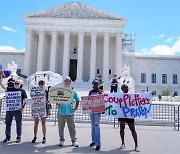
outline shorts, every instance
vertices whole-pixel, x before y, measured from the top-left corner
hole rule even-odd
[[[118,118],[119,123],[121,121],[128,123],[134,123],[136,121],[134,119],[128,118]]]

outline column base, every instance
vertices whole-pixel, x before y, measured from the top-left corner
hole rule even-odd
[[[78,83],[82,83],[84,81],[81,79],[76,79],[75,82]]]

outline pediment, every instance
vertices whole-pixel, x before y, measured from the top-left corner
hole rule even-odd
[[[25,17],[32,18],[65,18],[90,19],[99,19],[116,20],[124,20],[122,17],[111,14],[94,8],[88,6],[77,2],[74,2],[70,3],[63,5],[48,9],[42,11],[36,12],[29,14],[25,15]]]

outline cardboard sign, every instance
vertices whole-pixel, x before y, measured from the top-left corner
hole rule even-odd
[[[13,92],[5,92],[5,97],[6,107],[6,111],[15,111],[20,109],[22,104],[20,103],[22,103],[21,99],[22,101],[21,95],[21,91],[17,91]]]
[[[84,113],[100,113],[105,112],[104,96],[103,95],[100,95],[96,96],[87,96],[81,97],[82,107],[83,114]]]
[[[31,90],[30,94],[32,99],[32,103],[31,108],[32,116],[35,118],[42,118],[47,117],[46,104],[46,99],[45,94],[46,96],[45,89],[38,87],[32,87]]]
[[[151,117],[152,105],[152,94],[149,92],[145,92],[147,93],[139,93],[141,94],[136,93],[132,94],[116,93],[110,93],[108,94],[104,97],[105,101],[106,112],[105,113],[107,118],[147,118]]]
[[[49,102],[52,103],[64,104],[68,104],[72,103],[72,93],[73,91],[71,87],[50,87],[48,97]]]

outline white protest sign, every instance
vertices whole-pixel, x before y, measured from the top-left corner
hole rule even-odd
[[[107,118],[147,118],[151,117],[152,105],[152,95],[150,92],[146,92],[144,93],[136,93],[132,94],[124,93],[110,93],[105,95],[104,100],[105,98],[105,103],[106,111],[105,113]]]
[[[35,118],[42,118],[47,117],[46,106],[46,98],[45,96],[46,92],[45,94],[45,89],[38,87],[32,87],[31,90],[30,94],[32,99],[32,106],[31,104],[32,116]]]
[[[14,91],[10,92],[5,92],[5,96],[6,106],[6,111],[15,111],[20,109],[21,107],[21,102],[22,104],[21,98],[22,100],[21,95],[21,91]]]

